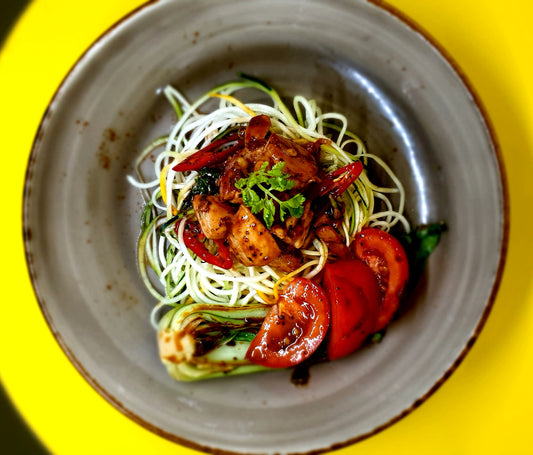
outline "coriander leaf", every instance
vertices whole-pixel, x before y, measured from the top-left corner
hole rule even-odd
[[[291,215],[297,217],[301,216],[302,213],[303,215],[303,203],[304,205],[306,199],[303,195],[299,193],[294,196],[288,200],[283,202],[283,205],[287,207],[291,213]],[[297,211],[301,211],[300,215],[294,215],[292,211],[292,210]]]
[[[241,178],[235,182],[235,187],[242,190],[244,188],[251,188],[257,185],[265,182],[268,180],[268,176],[265,172],[268,163],[264,161],[260,169],[256,171],[251,173],[248,177]]]
[[[289,190],[293,188],[296,182],[293,180],[288,178],[288,175],[282,172],[286,162],[279,162],[274,165],[267,173],[268,177],[267,183],[271,186],[271,190],[278,191],[285,191]]]
[[[252,213],[257,213],[262,210],[263,206],[262,200],[259,196],[254,190],[249,188],[244,188],[242,192],[243,203],[247,206],[251,208]]]
[[[241,190],[244,205],[250,208],[252,213],[256,214],[262,211],[265,225],[269,230],[274,223],[276,212],[276,202],[279,206],[279,213],[282,223],[288,215],[295,217],[300,217],[303,213],[303,206],[305,199],[304,195],[298,194],[286,201],[281,200],[272,192],[284,192],[292,189],[296,182],[291,179],[289,175],[283,172],[285,162],[279,162],[274,165],[267,172],[268,162],[264,161],[258,170],[253,172],[247,177],[237,180],[235,184],[236,188]]]
[[[285,162],[281,161],[272,166],[272,168],[268,171],[268,175],[272,177],[282,177],[285,175],[282,171],[285,165]],[[267,166],[265,166],[263,170],[265,170]],[[266,163],[263,163],[263,167],[264,165]]]
[[[269,230],[272,226],[274,221],[275,211],[275,207],[274,203],[272,199],[265,199],[264,201],[263,214],[263,218],[265,222],[265,225]]]
[[[301,194],[297,194],[288,200],[280,202],[280,217],[281,221],[285,221],[286,216],[286,212],[289,212],[290,216],[297,218],[301,217],[303,215],[304,209],[303,205],[305,201],[305,197]]]
[[[279,207],[280,208],[279,215],[281,222],[284,222],[286,218],[287,214],[287,210],[281,203]]]
[[[293,188],[295,184],[294,180],[287,179],[283,177],[278,177],[274,178],[271,178],[267,181],[273,191],[287,191]]]
[[[303,205],[301,205],[297,207],[288,207],[289,212],[292,217],[297,218],[301,217],[302,216],[304,212],[304,208]]]

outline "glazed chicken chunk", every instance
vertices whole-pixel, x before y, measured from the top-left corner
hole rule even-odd
[[[325,139],[312,142],[301,140],[293,140],[279,135],[271,130],[271,121],[266,115],[257,115],[251,119],[245,130],[233,135],[232,141],[237,141],[231,154],[219,164],[221,172],[217,181],[218,195],[196,195],[193,200],[193,206],[200,228],[206,238],[214,240],[225,240],[233,256],[245,266],[263,266],[268,264],[277,269],[287,272],[295,270],[302,264],[302,250],[317,236],[326,243],[331,254],[338,257],[348,257],[349,252],[337,225],[340,221],[340,216],[315,213],[318,208],[328,202],[322,197],[337,185],[336,181],[321,175],[319,167],[319,150]],[[261,209],[247,207],[243,201],[240,179],[247,179],[252,173],[271,169],[279,163],[283,163],[283,178],[292,181],[290,188],[269,193],[265,186],[258,189],[260,195],[255,194],[256,200],[266,196],[275,200],[280,204],[298,194],[303,195],[302,213],[295,216],[274,212],[275,219],[266,227],[261,217]],[[340,173],[334,176],[342,183],[345,175]],[[247,202],[251,198],[247,192]]]
[[[193,198],[193,207],[202,231],[205,236],[210,239],[222,239],[226,237],[230,225],[235,212],[234,208],[230,205],[223,202],[216,196],[199,194]]]
[[[297,249],[304,247],[308,239],[313,218],[313,213],[311,210],[311,201],[307,201],[304,206],[304,211],[302,216],[298,218],[292,217],[292,216],[287,219],[283,225],[277,225],[272,227],[271,231],[275,236]]]
[[[318,174],[319,168],[317,160],[320,141],[313,143],[300,143],[268,131],[271,124],[269,118],[263,114],[252,118],[245,132],[244,147],[238,151],[227,160],[218,183],[220,190],[220,198],[231,203],[241,203],[240,192],[235,186],[236,181],[259,169],[264,162],[269,163],[270,167],[280,162],[285,162],[283,171],[295,182],[294,190],[299,191],[312,183],[320,181]]]
[[[272,235],[259,219],[244,205],[240,205],[238,210],[234,217],[227,237],[228,243],[232,252],[240,262],[247,266],[262,266],[268,264],[278,257],[281,253],[280,249]]]
[[[318,166],[313,147],[306,147],[296,142],[272,133],[264,147],[258,150],[256,161],[256,165],[254,169],[259,168],[265,160],[272,166],[280,162],[284,162],[285,164],[283,171],[289,175],[291,179],[295,181],[294,190],[300,190],[310,184],[319,181],[318,172]]]

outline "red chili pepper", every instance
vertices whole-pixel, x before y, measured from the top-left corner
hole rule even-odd
[[[197,237],[195,234],[198,229],[193,229],[189,223],[187,222],[183,235],[185,245],[202,260],[213,265],[226,269],[231,269],[233,266],[233,262],[231,258],[229,250],[224,243],[222,239],[218,239],[214,240],[217,246],[217,254],[211,253],[200,239],[206,237],[200,232]],[[177,222],[175,230],[179,224]]]
[[[319,188],[318,193],[319,196],[323,196],[328,193],[329,193],[335,198],[339,197],[359,176],[363,170],[363,166],[360,161],[356,161],[328,174],[322,181]]]
[[[191,155],[175,166],[172,169],[180,172],[198,170],[202,168],[212,166],[220,163],[233,154],[243,146],[242,139],[240,139],[238,143],[230,147],[223,148],[223,146],[240,138],[237,132],[214,141],[202,149]]]

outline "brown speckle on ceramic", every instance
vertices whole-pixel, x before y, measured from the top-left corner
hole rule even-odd
[[[54,335],[79,372],[112,404],[137,423],[160,435],[184,445],[212,453],[318,453],[345,446],[380,432],[422,404],[451,374],[470,349],[489,314],[501,276],[507,243],[508,205],[504,171],[492,128],[475,93],[451,58],[410,20],[381,1],[345,0],[270,0],[266,9],[264,0],[162,0],[147,4],[110,29],[76,63],[57,92],[40,126],[28,165],[24,195],[24,237],[28,265],[38,301]],[[260,77],[278,89],[285,98],[300,94],[315,98],[322,107],[344,113],[371,152],[383,157],[403,181],[407,194],[406,215],[413,224],[445,220],[449,229],[429,262],[426,276],[399,318],[390,327],[382,343],[338,361],[314,366],[304,387],[291,384],[291,371],[281,371],[188,384],[173,381],[160,363],[149,315],[156,302],[143,286],[136,265],[136,247],[142,203],[141,193],[126,182],[138,154],[151,140],[167,133],[173,121],[172,111],[159,89],[171,82],[191,100],[217,84],[236,78],[239,71]]]

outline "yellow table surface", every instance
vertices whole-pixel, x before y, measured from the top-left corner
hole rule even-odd
[[[385,431],[356,445],[340,450],[338,454],[533,454],[533,431],[531,427],[533,407],[533,242],[529,229],[533,224],[533,35],[531,31],[532,3],[528,0],[445,0],[389,0],[391,4],[415,20],[451,54],[470,80],[484,103],[498,136],[507,170],[511,207],[510,241],[506,268],[493,311],[478,341],[455,373],[429,400],[413,413]],[[197,452],[176,445],[153,434],[129,420],[97,394],[71,365],[52,336],[36,302],[26,269],[21,232],[21,200],[25,168],[34,135],[46,106],[59,83],[80,54],[109,26],[142,3],[138,0],[93,0],[89,2],[74,2],[70,0],[35,0],[15,27],[0,53],[0,120],[4,214],[2,224],[3,255],[1,275],[3,295],[0,313],[0,379],[16,406],[39,438],[55,454],[129,453],[192,454]]]

